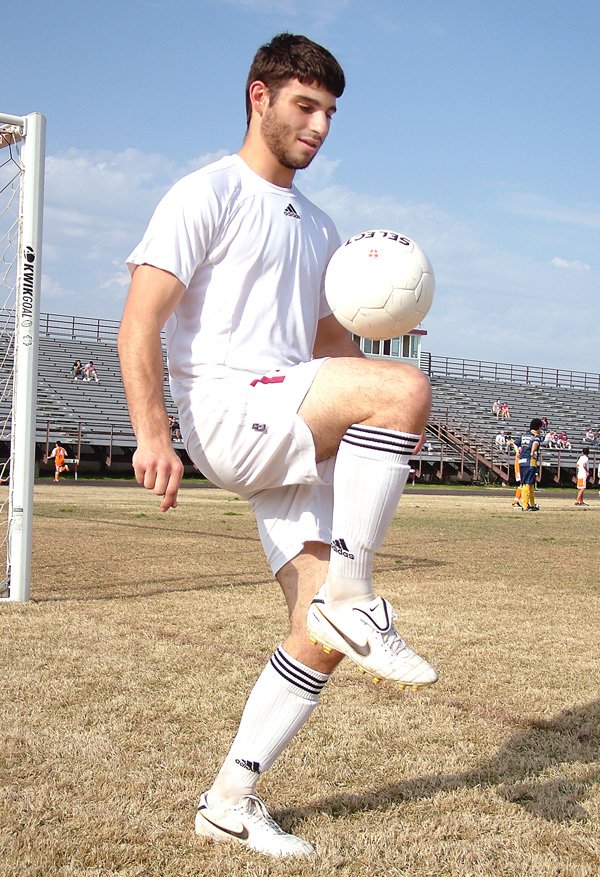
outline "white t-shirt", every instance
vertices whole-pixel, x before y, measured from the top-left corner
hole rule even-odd
[[[577,461],[577,478],[582,479],[586,478],[588,473],[588,455],[582,454]]]
[[[192,173],[176,183],[160,202],[143,237],[126,262],[132,273],[139,264],[148,264],[173,273],[187,288],[165,328],[171,382],[189,387],[190,378],[217,377],[235,370],[256,375],[311,360],[318,319],[331,313],[323,292],[323,275],[330,257],[341,241],[331,219],[296,189],[275,186],[254,173],[238,155],[231,155]]]

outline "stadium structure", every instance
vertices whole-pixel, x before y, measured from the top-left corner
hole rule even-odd
[[[509,483],[512,478],[512,454],[495,441],[500,430],[517,437],[527,430],[532,417],[547,417],[551,429],[566,432],[572,448],[543,447],[542,483],[572,485],[575,473],[575,463],[583,445],[590,445],[590,469],[597,474],[600,459],[600,446],[583,440],[587,429],[600,425],[600,374],[436,356],[421,349],[425,330],[417,329],[408,335],[386,341],[356,339],[368,357],[414,363],[430,377],[433,390],[433,405],[424,448],[411,462],[416,482]],[[77,461],[77,472],[119,476],[131,473],[131,460],[135,444],[119,369],[116,344],[118,321],[44,313],[40,314],[36,423],[36,475],[49,475],[54,468],[44,461],[57,438],[66,446],[69,457]],[[13,369],[9,332],[0,341],[0,377],[5,390],[2,398],[9,400]],[[75,360],[94,361],[100,382],[74,381],[71,369]],[[497,398],[509,404],[511,420],[498,420],[491,407]],[[184,462],[187,474],[196,473],[179,438],[174,437],[174,446]],[[165,358],[164,387],[168,413],[178,417],[169,392]],[[6,442],[0,445],[0,456],[6,461],[10,451]],[[9,416],[0,406],[0,417]]]

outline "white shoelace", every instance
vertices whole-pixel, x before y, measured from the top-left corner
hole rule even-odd
[[[244,803],[244,815],[256,824],[266,825],[278,835],[282,835],[287,834],[283,830],[270,815],[264,802],[257,795],[247,795],[242,799]]]
[[[389,630],[382,634],[382,639],[388,649],[395,655],[399,655],[404,649],[408,649],[407,645],[395,628],[394,623],[397,616],[394,615]]]

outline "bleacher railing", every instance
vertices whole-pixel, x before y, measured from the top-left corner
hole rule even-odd
[[[528,384],[536,386],[542,386],[600,391],[600,374],[507,363],[500,363],[438,356],[422,351],[420,364],[421,370],[431,377],[476,379],[483,381]]]
[[[51,337],[66,337],[70,339],[101,341],[116,343],[119,326],[119,321],[105,319],[42,313],[40,317],[40,336]]]

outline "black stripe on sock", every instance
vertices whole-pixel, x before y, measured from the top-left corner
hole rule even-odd
[[[314,695],[320,694],[327,680],[321,680],[314,677],[307,672],[296,666],[290,662],[280,649],[277,649],[271,657],[270,662],[273,667],[286,681],[303,690]]]
[[[356,440],[350,437],[349,438],[347,433],[342,439],[342,441],[353,446],[362,447],[371,450],[385,452],[395,454],[401,456],[410,456],[413,452],[416,446],[416,442],[404,447],[397,447],[386,445],[386,443],[378,443],[375,441]]]
[[[413,452],[418,442],[420,436],[412,434],[397,432],[371,427],[363,427],[354,425],[349,428],[341,440],[349,444],[374,450],[380,450],[392,453],[406,455]]]

